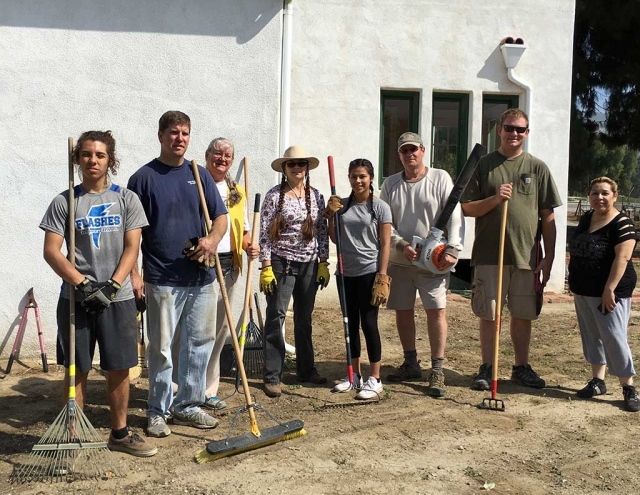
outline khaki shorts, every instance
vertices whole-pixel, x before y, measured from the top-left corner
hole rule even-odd
[[[409,266],[389,264],[388,269],[388,274],[392,279],[390,294],[387,304],[387,309],[398,310],[406,310],[415,308],[416,294],[416,290],[419,292],[422,303],[425,310],[434,309],[442,309],[446,307],[446,294],[449,283],[449,274],[444,275],[431,273],[413,266]]]
[[[512,317],[527,320],[536,320],[536,299],[533,270],[520,269],[507,265],[503,269],[502,296],[502,305],[507,301],[507,306]],[[498,265],[479,265],[474,267],[474,273],[472,289],[472,308],[474,313],[483,320],[495,321],[498,269]]]

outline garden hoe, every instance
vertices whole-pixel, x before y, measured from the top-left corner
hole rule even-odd
[[[498,373],[499,344],[501,324],[502,290],[504,255],[504,247],[505,243],[508,206],[508,199],[503,204],[501,223],[499,251],[498,267],[497,290],[496,294],[495,325],[492,371],[491,398],[485,398],[480,408],[499,411],[505,411],[505,406],[503,401],[497,398]]]
[[[264,447],[279,442],[285,441],[305,435],[304,424],[301,420],[294,420],[284,423],[278,421],[260,405],[252,401],[243,362],[240,358],[240,349],[224,280],[217,254],[216,255],[215,266],[228,324],[231,332],[233,345],[245,397],[246,405],[236,412],[226,439],[211,442],[203,449],[196,453],[195,458],[198,463],[203,463],[215,460]],[[205,220],[205,234],[208,235],[211,223],[197,164],[192,160],[192,167]],[[233,437],[231,435],[236,422],[240,414],[248,410],[252,432],[246,434]],[[260,409],[278,425],[260,430],[256,418],[254,409]]]

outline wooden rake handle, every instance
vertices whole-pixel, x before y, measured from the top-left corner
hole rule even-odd
[[[497,387],[499,346],[501,322],[502,298],[502,288],[504,261],[504,251],[506,236],[506,228],[508,212],[508,200],[503,202],[500,232],[499,250],[498,257],[498,273],[496,297],[496,303],[494,329],[495,329],[493,355],[492,372],[492,399],[496,399]]]
[[[258,428],[245,370],[240,354],[240,350],[239,346],[231,309],[218,254],[216,251],[215,258],[215,267],[220,289],[224,304],[225,312],[232,337],[232,342],[237,360],[238,369],[240,373],[246,403],[248,407],[252,429],[252,433],[257,437],[261,436]],[[205,219],[205,234],[208,235],[211,227],[211,222],[197,164],[195,160],[192,160],[192,168],[197,187],[202,209]]]

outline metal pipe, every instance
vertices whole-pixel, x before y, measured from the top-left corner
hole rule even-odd
[[[531,120],[531,101],[532,91],[530,86],[516,76],[513,68],[507,68],[507,75],[510,81],[524,89],[525,93],[525,111]],[[529,151],[531,142],[531,135],[529,135],[525,141],[523,147],[525,151]]]

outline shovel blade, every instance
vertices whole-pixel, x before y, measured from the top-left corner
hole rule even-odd
[[[503,412],[505,411],[505,406],[503,401],[499,399],[491,398],[485,398],[482,403],[480,407],[483,409],[493,410]]]

